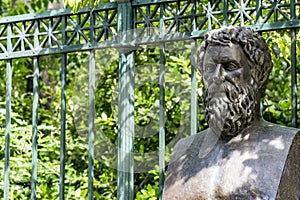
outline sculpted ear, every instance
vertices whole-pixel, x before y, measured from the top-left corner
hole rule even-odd
[[[259,66],[263,66],[264,62],[264,52],[262,52],[262,51],[258,49],[255,53],[255,59],[259,65]]]

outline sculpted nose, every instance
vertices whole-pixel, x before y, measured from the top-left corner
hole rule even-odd
[[[212,76],[212,79],[214,83],[219,82],[221,83],[225,81],[225,78],[223,69],[221,64],[217,64],[216,68]]]

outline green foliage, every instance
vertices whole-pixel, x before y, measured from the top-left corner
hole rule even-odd
[[[157,182],[156,180],[155,185],[148,184],[146,187],[146,189],[142,189],[141,191],[137,192],[137,194],[136,199],[139,200],[156,200],[159,195],[158,190],[158,180]]]
[[[117,133],[118,127],[117,123],[118,67],[118,52],[114,50],[97,51],[96,90],[96,111],[95,166],[95,175],[94,194],[97,199],[116,199],[116,185],[117,175],[116,166],[117,152],[115,148],[117,144]],[[88,52],[68,54],[67,77],[67,118],[66,145],[67,149],[66,162],[66,178],[65,182],[67,199],[78,199],[87,197],[87,165],[88,152],[87,147],[88,107]],[[60,55],[40,57],[39,105],[38,150],[39,148],[38,162],[37,197],[43,199],[57,199],[59,194],[60,124]],[[15,199],[26,199],[30,198],[31,156],[32,80],[33,69],[32,59],[25,59],[13,60],[13,87],[11,143],[11,196]],[[158,132],[159,122],[158,118],[159,86],[159,48],[152,47],[137,50],[136,67],[140,70],[138,76],[140,84],[135,90],[136,96],[136,110],[135,115],[137,127],[137,137],[135,141],[135,152],[142,154],[150,152],[150,156],[136,158],[140,163],[152,161],[151,152],[158,151]],[[189,119],[182,116],[189,110],[189,97],[190,89],[186,89],[190,82],[190,62],[184,49],[190,48],[186,44],[182,43],[168,46],[166,66],[166,129],[167,143],[172,142],[174,136],[181,132],[180,125],[188,123]],[[156,170],[135,174],[135,183],[136,199],[156,198],[158,194],[158,170],[156,165]],[[1,98],[1,122],[5,125],[5,97],[4,94]],[[4,137],[1,137],[1,159],[4,160]],[[5,80],[5,63],[1,62],[1,71],[2,80]],[[1,82],[0,93],[5,94],[5,83]],[[167,160],[172,149],[167,148]],[[1,127],[1,133],[3,136],[5,127]],[[144,132],[144,137],[138,134]],[[3,164],[0,171],[4,171]]]
[[[135,199],[156,199],[158,195],[158,168],[156,160],[150,154],[158,150],[159,110],[159,48],[151,47],[136,50],[135,120],[136,124],[135,153],[149,155],[143,157],[139,156],[135,157],[137,163],[153,162],[153,167],[151,171],[135,174]],[[118,108],[117,104],[118,92],[118,52],[114,49],[102,51],[97,51],[96,90],[96,106],[95,171],[94,195],[98,199],[116,199],[117,193],[117,172],[116,168],[117,152]],[[66,173],[66,199],[72,199],[87,198],[87,184],[88,148],[87,144],[88,116],[88,52],[68,54],[67,79],[67,130],[66,144],[67,148]],[[60,116],[60,55],[43,57],[40,59],[39,126],[39,141],[37,196],[42,199],[57,199],[59,194]],[[13,60],[12,118],[11,141],[11,197],[15,199],[28,199],[30,195],[31,159],[31,132],[32,76],[32,59]],[[188,130],[183,124],[189,124],[189,106],[191,66],[189,56],[189,42],[179,42],[166,45],[166,80],[165,97],[166,119],[165,123],[166,139],[166,162],[170,159],[170,153],[175,142],[174,138],[188,136]],[[272,50],[274,66],[267,89],[264,104],[264,117],[270,122],[291,126],[291,118],[290,59],[289,34],[285,32],[271,32],[263,34]],[[205,128],[204,118],[201,109],[201,88],[198,92],[199,110],[199,131]],[[1,95],[0,114],[1,124],[5,124],[5,96]],[[4,137],[1,137],[0,152],[0,159],[4,161]],[[5,63],[1,62],[1,80],[5,79]],[[5,94],[5,83],[1,81],[0,86],[1,93]],[[5,127],[2,125],[0,134],[4,136]],[[297,52],[300,49],[298,41]],[[199,81],[198,88],[202,87]],[[4,178],[2,172],[0,179]],[[3,164],[0,168],[3,172]],[[2,196],[4,190],[0,190]]]
[[[286,126],[292,126],[291,122],[292,120],[292,107],[291,74],[291,40],[290,33],[285,31],[275,31],[271,32],[264,33],[264,37],[268,43],[271,50],[274,67],[270,75],[269,82],[267,86],[266,93],[264,100],[264,110],[263,115],[266,120],[269,121]],[[300,57],[298,56],[296,62],[299,66],[296,66],[296,73],[299,74],[300,70],[299,65],[300,61]],[[300,45],[298,40],[296,50],[299,56],[300,50]],[[297,75],[297,81],[299,84],[300,78]],[[296,39],[300,37],[299,31]],[[297,105],[300,104],[299,97],[298,99]],[[298,85],[297,92],[300,88],[298,83]]]
[[[143,168],[142,163],[154,163],[146,170],[134,175],[135,189],[135,199],[142,200],[157,199],[159,191],[157,158],[153,158],[152,153],[157,153],[159,137],[159,94],[160,90],[159,79],[159,48],[154,45],[136,50],[135,110],[134,115],[136,124],[135,128],[136,136],[134,146],[136,154],[145,155],[135,157],[136,169]],[[96,73],[95,121],[96,127],[95,148],[94,195],[96,199],[117,199],[117,172],[116,167],[117,159],[118,111],[118,51],[114,49],[97,51],[96,58],[97,62]],[[88,190],[88,139],[88,62],[89,54],[86,52],[68,53],[67,77],[66,164],[65,187],[66,199],[86,199]],[[38,152],[38,164],[37,195],[38,199],[58,199],[59,192],[60,136],[60,101],[61,85],[60,81],[61,55],[56,55],[41,57],[40,62],[39,101]],[[10,175],[10,199],[30,199],[31,172],[32,92],[32,80],[33,68],[31,58],[13,60],[12,111]],[[165,109],[166,157],[166,161],[170,161],[170,153],[177,140],[189,134],[190,85],[191,79],[190,46],[189,42],[175,42],[166,45],[166,65]],[[263,115],[266,120],[291,127],[291,78],[290,37],[289,32],[283,31],[263,33],[271,49],[274,66],[265,95]],[[48,4],[53,1],[39,0],[31,1],[31,4],[23,4],[21,0],[12,1],[2,0],[2,16],[47,10]],[[6,114],[5,105],[5,62],[0,62],[0,113],[1,126],[0,131],[0,160],[4,163],[5,129],[5,118]],[[198,131],[203,130],[206,126],[201,106],[202,85],[198,80],[198,113],[199,117],[198,126]],[[99,1],[77,1],[68,0],[65,4],[75,10],[86,5],[97,5]],[[297,56],[300,55],[300,41],[297,41]],[[0,196],[3,196],[3,187],[0,188]],[[300,69],[298,64],[296,73],[300,74]],[[0,165],[0,171],[4,171],[4,165]],[[0,173],[0,179],[3,180],[3,173]],[[300,97],[296,103],[300,106]],[[300,38],[299,30],[296,38]],[[296,81],[300,83],[300,75]],[[300,63],[300,56],[296,62]],[[300,91],[300,85],[296,90]]]
[[[2,5],[0,6],[2,11],[1,14],[3,16],[8,16],[24,14],[31,13],[42,12],[47,10],[48,9],[48,5],[55,2],[57,2],[60,0],[28,0],[30,1],[24,0],[3,0],[1,1]]]
[[[96,7],[100,4],[109,2],[113,2],[113,0],[64,0],[64,4],[66,8],[70,8],[75,12],[79,11],[78,10],[78,9],[83,8],[87,6]]]

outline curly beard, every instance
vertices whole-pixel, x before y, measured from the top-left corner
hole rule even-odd
[[[224,83],[220,85],[212,84],[209,88],[205,89],[203,94],[204,106],[205,119],[209,126],[213,131],[217,135],[226,140],[236,136],[241,130],[247,127],[254,117],[255,99],[254,89],[249,86],[243,86],[237,87],[229,83]]]

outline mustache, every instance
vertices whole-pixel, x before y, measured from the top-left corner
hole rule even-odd
[[[215,94],[222,94],[227,97],[228,101],[225,103],[235,103],[238,99],[239,95],[242,91],[243,90],[241,86],[240,88],[228,82],[224,82],[219,84],[215,83],[212,84],[206,88],[204,88],[203,96],[204,104],[210,101],[217,95]]]

